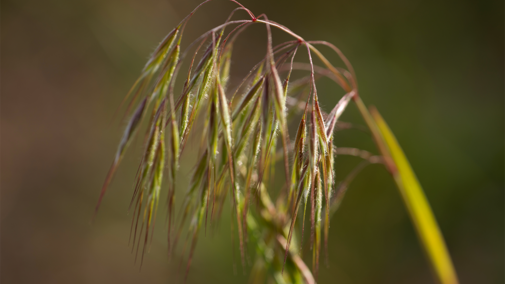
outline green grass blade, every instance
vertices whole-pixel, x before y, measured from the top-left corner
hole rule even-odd
[[[386,123],[376,109],[372,108],[370,112],[389,151],[392,159],[397,168],[396,173],[392,173],[397,184],[426,251],[440,282],[444,284],[454,284],[458,283],[457,277],[450,257],[441,233],[429,204],[419,182],[395,137]]]

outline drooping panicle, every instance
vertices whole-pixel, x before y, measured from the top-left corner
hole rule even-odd
[[[324,238],[327,251],[330,209],[334,200],[331,193],[335,179],[334,170],[333,133],[339,118],[353,96],[355,90],[346,90],[350,86],[355,87],[354,72],[331,65],[312,45],[284,26],[270,20],[263,14],[257,17],[242,6],[232,12],[224,23],[208,31],[191,43],[187,49],[181,51],[182,34],[194,11],[164,38],[152,54],[130,92],[135,95],[130,99],[126,114],[130,118],[100,196],[100,201],[126,149],[142,122],[146,122],[141,160],[136,176],[131,204],[133,214],[131,232],[133,243],[132,251],[140,252],[142,259],[153,237],[159,198],[163,189],[163,183],[167,184],[168,251],[172,256],[182,233],[186,234],[182,254],[187,260],[186,272],[190,267],[203,223],[207,233],[207,221],[213,229],[228,199],[231,203],[233,222],[231,235],[238,235],[241,259],[244,267],[250,255],[246,249],[251,241],[258,245],[267,236],[272,240],[264,243],[264,249],[256,250],[266,262],[274,260],[265,252],[271,249],[271,241],[277,243],[273,253],[277,253],[282,245],[287,274],[278,274],[279,280],[290,283],[303,279],[312,284],[314,279],[298,254],[303,245],[304,223],[308,204],[311,225],[310,242],[313,249],[313,270],[317,274],[324,221]],[[255,23],[265,24],[267,29],[267,53],[236,85],[232,61],[232,53],[238,36]],[[347,93],[327,116],[320,106],[316,88],[316,79],[326,76],[342,85]],[[188,187],[184,193],[176,225],[176,187],[186,178],[178,173],[179,164],[193,160],[182,158],[190,151],[195,159]],[[296,39],[273,46],[271,27],[281,29]],[[307,46],[310,64],[304,65],[294,61],[299,46]],[[280,176],[275,172],[281,163],[285,169],[285,181],[277,188],[272,188]],[[310,75],[290,82],[293,70],[310,71]],[[247,11],[251,20],[232,20],[235,11]],[[187,54],[189,61],[187,75],[179,82],[176,75],[187,66],[183,62]],[[316,54],[326,67],[313,65],[311,53]],[[296,138],[291,142],[288,129],[297,124]],[[302,220],[301,241],[295,227],[298,218]],[[292,119],[301,116],[300,123],[292,123]],[[276,202],[271,200],[272,194],[278,194]],[[224,32],[228,25],[232,27],[229,33]],[[303,213],[298,214],[303,201]]]

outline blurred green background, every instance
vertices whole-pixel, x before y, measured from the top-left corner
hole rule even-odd
[[[3,0],[1,6],[1,283],[183,283],[184,269],[178,256],[169,263],[166,254],[166,233],[161,221],[157,228],[157,234],[140,273],[128,246],[130,217],[127,212],[136,165],[139,161],[138,151],[129,156],[119,171],[93,224],[91,220],[101,186],[113,157],[123,125],[113,122],[113,113],[138,75],[147,57],[157,44],[200,1],[150,0],[66,0]],[[390,0],[327,1],[249,0],[242,2],[256,14],[265,13],[273,20],[282,23],[307,39],[329,41],[341,48],[356,69],[361,95],[366,103],[376,105],[397,136],[422,184],[444,235],[461,283],[504,283],[504,1],[408,1]],[[430,269],[395,185],[384,169],[376,165],[366,169],[351,186],[342,206],[330,224],[329,267],[322,265],[318,283],[434,283]],[[247,283],[249,268],[243,272],[237,257],[237,249],[231,246],[229,219],[225,213],[218,230],[200,239],[187,283]],[[232,65],[232,85],[265,51],[265,27],[258,24],[243,36]],[[186,46],[195,37],[223,21],[235,5],[225,0],[215,0],[197,13],[188,26],[183,42]],[[375,151],[368,135],[348,130],[337,133],[336,146],[356,146]],[[322,80],[318,90],[324,110],[329,111],[338,100],[336,86]],[[340,180],[360,161],[351,157],[338,157],[336,178]],[[352,104],[342,120],[363,124]],[[289,38],[276,31],[276,43]],[[187,177],[191,169],[182,167],[181,176]],[[322,48],[330,59],[336,59],[328,49]],[[141,143],[132,146],[139,150]]]

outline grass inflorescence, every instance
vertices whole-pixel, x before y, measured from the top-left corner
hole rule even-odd
[[[208,224],[218,222],[226,201],[230,199],[233,217],[232,230],[236,232],[242,265],[246,267],[247,243],[255,244],[256,258],[252,268],[252,281],[262,283],[267,276],[279,283],[315,283],[313,273],[317,276],[322,245],[327,252],[330,218],[339,206],[350,182],[364,166],[374,163],[384,163],[396,179],[400,177],[387,143],[359,97],[355,73],[350,63],[338,48],[325,41],[307,41],[284,26],[268,19],[264,14],[257,17],[249,10],[234,0],[239,5],[223,24],[211,29],[191,43],[186,51],[181,51],[181,42],[186,24],[200,6],[210,1],[201,4],[164,38],[152,54],[125,100],[129,101],[124,114],[129,120],[100,195],[97,210],[113,176],[131,141],[135,138],[142,123],[147,123],[147,130],[144,134],[141,162],[138,168],[130,207],[133,212],[130,237],[133,251],[143,259],[146,249],[152,239],[161,190],[167,189],[169,255],[173,253],[183,233],[183,227],[188,225],[188,237],[184,239],[183,252],[187,253],[187,271],[190,266],[200,232],[207,231]],[[234,44],[240,34],[252,24],[266,25],[267,43],[264,59],[257,63],[234,91],[229,89]],[[372,133],[381,155],[376,155],[359,149],[334,147],[335,129],[354,127],[351,123],[340,123],[339,119],[351,101],[356,102]],[[191,134],[199,123],[197,157],[188,190],[177,193],[177,176],[180,160],[186,150]],[[346,93],[329,113],[325,113],[320,107],[316,83],[320,77],[328,77]],[[334,164],[337,154],[361,157],[364,161],[336,187]],[[304,218],[310,218],[310,244],[312,251],[312,272],[303,262],[298,248],[303,244]],[[269,179],[273,178],[274,167],[278,162],[284,169],[284,184],[275,203],[272,199]],[[336,67],[317,49],[317,45],[327,46],[339,56],[345,66]],[[273,26],[292,36],[293,40],[274,45],[271,30]],[[246,11],[249,18],[241,20],[230,20],[237,11]],[[294,61],[299,52],[307,52],[308,63]],[[292,70],[308,71],[306,76],[292,80]],[[182,195],[179,214],[175,213],[175,193]],[[190,63],[186,74],[181,70],[184,60]],[[289,136],[289,126],[298,127],[294,136]],[[177,92],[175,86],[178,76],[183,87]],[[297,222],[302,223],[301,234],[295,232]],[[321,62],[322,66],[314,65],[313,56]],[[189,52],[194,46],[195,50],[191,58]]]

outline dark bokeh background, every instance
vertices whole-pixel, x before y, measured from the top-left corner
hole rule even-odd
[[[138,0],[45,0],[3,0],[1,9],[1,283],[182,283],[183,273],[178,260],[168,262],[166,255],[166,235],[161,224],[140,273],[127,244],[130,218],[126,213],[138,154],[127,158],[105,199],[96,221],[92,225],[91,218],[99,191],[119,140],[121,127],[112,122],[113,113],[138,74],[150,52],[163,36],[197,5],[198,1]],[[416,1],[326,1],[250,0],[243,3],[257,14],[264,12],[273,20],[283,23],[305,38],[327,40],[339,46],[355,67],[362,96],[366,103],[376,105],[395,132],[422,184],[443,232],[462,283],[504,283],[504,56],[503,1]],[[321,268],[319,283],[434,283],[431,272],[400,197],[386,171],[378,166],[370,166],[352,184],[341,208],[332,222],[329,252],[330,266]],[[245,283],[247,278],[238,264],[235,274],[228,221],[225,216],[218,232],[200,239],[188,283]],[[216,0],[197,13],[186,31],[185,43],[223,20],[235,5],[224,0]],[[250,64],[264,53],[264,27],[259,25],[242,38],[245,42],[238,47],[243,61]],[[374,150],[365,134],[346,130],[337,137],[338,146],[359,146]],[[335,86],[323,81],[319,88],[323,107],[329,111],[337,100]],[[353,157],[338,157],[337,178],[341,179],[358,162]],[[362,123],[352,105],[342,119]],[[232,66],[239,75],[247,71],[238,55]],[[181,175],[187,176],[190,169],[183,169]]]

